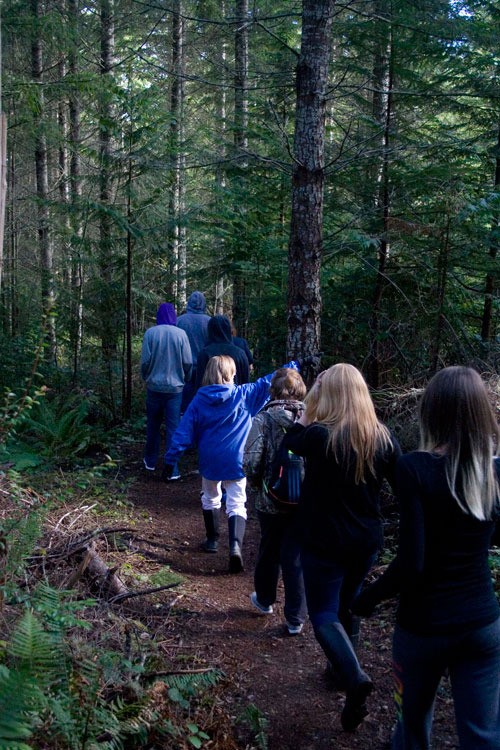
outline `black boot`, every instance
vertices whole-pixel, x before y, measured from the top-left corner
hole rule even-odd
[[[238,573],[243,571],[242,547],[246,524],[246,520],[241,516],[237,515],[233,515],[228,518],[229,544],[229,573]]]
[[[354,652],[357,654],[360,638],[360,630],[361,618],[353,615],[350,612],[343,615],[339,613],[341,622],[352,645]],[[340,676],[336,672],[331,662],[327,662],[325,673],[325,679],[329,689],[337,691],[346,691],[346,685],[342,683]]]
[[[323,649],[331,665],[345,687],[346,693],[346,700],[341,716],[342,727],[347,731],[354,731],[367,714],[366,699],[373,689],[373,683],[365,672],[361,669],[355,652],[347,634],[340,623],[335,622],[319,626],[315,630],[316,638]]]
[[[203,515],[207,538],[201,545],[203,550],[208,553],[216,553],[218,549],[219,529],[220,509],[214,509],[212,510],[203,510]]]

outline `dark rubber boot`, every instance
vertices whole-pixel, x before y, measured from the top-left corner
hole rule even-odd
[[[228,517],[229,545],[229,572],[233,574],[243,572],[242,548],[246,525],[246,521],[242,516],[236,515]]]
[[[361,618],[348,613],[347,617],[341,618],[341,622],[348,636],[356,655],[358,650],[360,639],[360,632]],[[336,673],[332,664],[328,661],[325,671],[325,679],[328,686],[331,690],[340,691],[346,691],[346,685],[342,683],[340,676]]]
[[[366,705],[366,699],[373,689],[373,684],[369,677],[361,668],[350,640],[342,625],[337,622],[318,626],[315,630],[316,638],[323,649],[338,678],[345,687],[346,693],[346,700],[341,716],[341,724],[345,731],[354,731],[368,713]]]
[[[216,553],[218,549],[219,529],[220,511],[218,508],[213,510],[203,510],[203,515],[207,538],[201,545],[203,550],[208,553]]]

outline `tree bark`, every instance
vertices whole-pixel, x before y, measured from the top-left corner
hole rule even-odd
[[[485,295],[482,319],[481,332],[481,338],[483,342],[488,343],[494,338],[493,321],[493,300],[496,284],[496,275],[491,271],[486,275],[485,290]],[[491,236],[491,241],[489,249],[489,256],[493,264],[496,260],[498,249],[498,240],[494,239],[497,236],[500,223],[498,212],[493,222],[493,226]],[[497,190],[500,185],[500,128],[499,126],[497,142],[497,152],[494,185]]]
[[[80,204],[82,191],[81,186],[80,143],[81,139],[80,128],[80,100],[76,82],[78,73],[78,57],[79,19],[78,0],[68,0],[68,11],[71,34],[68,61],[68,70],[71,80],[71,85],[69,97],[69,143],[70,147],[69,174],[72,231],[70,281],[71,296],[70,303],[70,326],[69,331],[73,363],[73,378],[76,380],[78,374],[83,334],[83,272],[81,256],[81,246],[83,235]]]
[[[378,250],[378,264],[370,318],[370,348],[367,369],[367,380],[374,389],[380,387],[380,341],[381,325],[380,320],[382,296],[386,285],[386,267],[389,250],[389,225],[390,203],[389,176],[389,158],[391,123],[393,115],[392,108],[393,71],[392,66],[392,34],[386,10],[386,0],[377,0],[374,7],[376,18],[385,18],[388,22],[383,28],[383,35],[375,53],[373,111],[375,122],[379,124],[382,136],[381,143],[381,158],[376,181],[375,208],[380,235]]]
[[[5,210],[6,206],[7,182],[7,122],[5,114],[0,111],[0,292],[2,289],[3,271],[4,259],[4,251],[3,247],[4,239]]]
[[[112,222],[109,210],[112,202],[112,178],[111,174],[112,138],[112,107],[109,81],[111,76],[114,52],[114,0],[101,0],[101,34],[100,65],[101,87],[100,122],[99,138],[100,152],[99,190],[100,194],[100,224],[99,228],[101,288],[100,318],[102,353],[111,379],[111,361],[116,349],[116,335],[115,314],[113,296],[113,265]],[[113,390],[110,383],[110,395]]]
[[[287,349],[289,358],[319,351],[321,302],[320,276],[322,252],[324,187],[324,158],[326,94],[331,47],[331,35],[335,0],[303,0],[301,49],[296,74],[296,112],[294,142],[294,160],[292,176],[292,198],[290,235],[288,252],[289,262],[288,297],[288,334]]]
[[[183,216],[184,192],[185,194],[183,168],[184,164],[183,147],[183,109],[185,93],[184,48],[184,24],[182,16],[182,0],[175,0],[173,5],[174,11],[172,15],[172,70],[173,76],[170,95],[170,107],[171,125],[170,134],[172,167],[169,200],[169,234],[168,245],[171,275],[170,287],[167,291],[176,302],[179,310],[184,309],[186,302],[186,242]]]
[[[56,339],[54,311],[55,298],[53,266],[53,245],[49,229],[50,218],[48,205],[49,191],[49,177],[48,154],[44,125],[43,61],[42,54],[42,44],[39,28],[41,13],[40,0],[31,0],[31,9],[34,22],[34,27],[31,45],[31,56],[32,78],[35,88],[38,102],[35,117],[36,140],[35,145],[35,170],[38,205],[37,210],[38,242],[40,261],[42,308],[47,345],[46,358],[55,364],[56,350]]]
[[[235,51],[234,80],[234,136],[235,168],[232,173],[241,185],[246,178],[248,141],[248,50],[249,46],[248,37],[248,0],[235,0],[235,9],[236,24],[234,37]],[[246,311],[247,307],[246,292],[246,277],[236,265],[233,275],[233,287],[232,318],[236,327],[242,336],[246,336]]]

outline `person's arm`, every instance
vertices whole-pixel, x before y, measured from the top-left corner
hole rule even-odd
[[[165,465],[172,467],[177,463],[183,452],[194,444],[196,436],[196,428],[197,418],[196,405],[193,399],[180,421],[178,426],[173,434],[169,448],[165,454],[164,461]]]
[[[396,467],[396,483],[400,509],[400,515],[398,549],[396,556],[381,577],[366,587],[355,599],[351,607],[353,613],[362,616],[370,616],[377,605],[384,600],[395,597],[403,590],[411,592],[420,582],[424,567],[425,549],[425,529],[422,503],[420,498],[418,477],[410,463],[399,460]]]
[[[193,369],[193,361],[191,347],[186,333],[183,338],[181,350],[182,352],[182,364],[184,375],[184,380],[186,383],[190,381]]]
[[[389,450],[386,458],[384,470],[384,475],[394,493],[395,492],[396,484],[396,469],[397,463],[402,454],[401,448],[395,436],[391,434],[392,445],[392,449]]]
[[[143,380],[146,380],[149,368],[151,357],[151,348],[149,344],[149,337],[145,334],[142,342],[141,357],[141,376]]]
[[[243,388],[244,397],[246,400],[246,405],[252,417],[256,415],[265,405],[269,398],[269,390],[274,371],[251,383],[247,383],[237,387]],[[281,367],[300,370],[298,363],[294,359]]]
[[[196,370],[195,391],[197,391],[201,386],[204,374],[208,360],[208,356],[202,349],[198,354],[196,366]]]
[[[266,420],[265,413],[259,413],[253,420],[251,428],[245,445],[243,461],[243,469],[249,483],[254,489],[260,489],[262,484],[264,465],[265,441],[265,426]]]

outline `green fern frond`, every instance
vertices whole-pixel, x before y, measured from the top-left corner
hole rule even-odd
[[[9,669],[4,665],[0,665],[0,750],[31,750],[31,747],[24,742],[32,733],[30,716],[35,706],[41,702],[42,698],[38,685],[34,682],[29,674],[25,674]]]
[[[47,688],[55,678],[59,677],[61,673],[61,658],[62,654],[57,642],[44,628],[31,609],[27,609],[12,635],[8,649],[8,653],[15,666],[16,671],[29,676],[36,681],[41,690]]]
[[[12,597],[18,587],[17,579],[23,571],[27,560],[33,553],[41,534],[43,515],[41,509],[35,510],[31,510],[11,519],[5,520],[2,525],[2,531],[7,543],[7,555],[4,559],[4,582],[3,588],[6,600]]]

